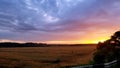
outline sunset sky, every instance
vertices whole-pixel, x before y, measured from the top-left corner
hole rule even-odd
[[[120,30],[120,0],[0,0],[0,42],[36,42],[55,43],[65,44],[84,43],[96,43],[99,41],[103,41],[107,39],[116,31]]]

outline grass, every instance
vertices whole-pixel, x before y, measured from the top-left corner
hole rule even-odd
[[[59,68],[69,66],[80,65],[89,63],[90,59],[91,61],[92,55],[92,54],[96,46],[55,46],[57,47],[51,46],[53,47],[32,47],[16,48],[0,48],[0,67],[5,68]]]

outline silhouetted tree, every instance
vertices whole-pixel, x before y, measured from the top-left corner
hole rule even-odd
[[[113,60],[116,59],[119,61],[120,59],[120,31],[118,31],[114,33],[111,37],[111,38],[103,42],[104,43],[99,42],[97,46],[96,51],[93,55],[94,55],[93,59],[95,63],[95,64],[99,64],[97,63],[101,64],[105,62],[108,62]],[[118,65],[120,65],[119,63]],[[96,66],[96,68],[97,68],[97,67]]]

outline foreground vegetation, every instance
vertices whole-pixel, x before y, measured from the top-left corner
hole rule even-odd
[[[94,45],[90,46],[59,46],[43,47],[24,47],[20,48],[22,47],[12,48],[0,48],[0,68],[58,68],[62,67],[71,66],[85,64],[89,63],[90,59],[91,61],[92,55],[92,54],[94,50],[97,47]]]
[[[98,43],[96,51],[94,54],[94,55],[93,59],[95,64],[101,64],[103,65],[98,65],[94,68],[97,68],[101,66],[103,66],[100,68],[104,68],[104,63],[109,62],[115,60],[117,60],[117,64],[113,67],[118,68],[120,67],[120,31],[118,31],[114,33],[111,37],[111,38],[101,43],[102,42]]]

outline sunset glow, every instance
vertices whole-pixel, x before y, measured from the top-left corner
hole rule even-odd
[[[120,1],[118,0],[0,0],[0,42],[34,42],[56,44],[69,44],[92,43],[98,43],[99,41],[103,42],[104,40],[109,39],[111,35],[115,32],[119,30],[120,24]]]

